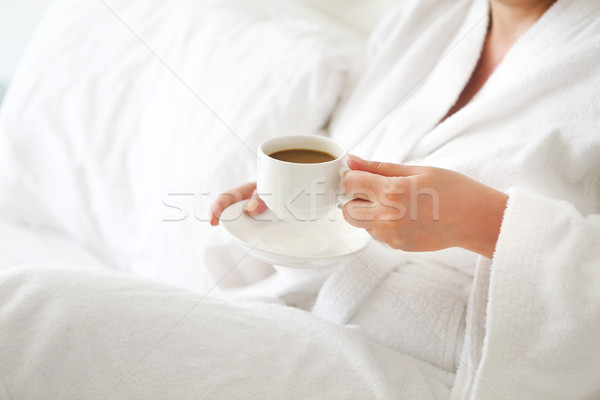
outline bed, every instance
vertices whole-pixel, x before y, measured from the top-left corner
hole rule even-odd
[[[224,338],[205,327],[223,324],[219,316],[231,312],[231,306],[208,299],[261,280],[273,273],[273,267],[249,257],[236,264],[242,251],[206,222],[209,201],[221,190],[254,177],[253,147],[271,136],[304,133],[326,134],[327,122],[348,96],[363,70],[368,55],[367,36],[396,1],[318,1],[234,0],[185,2],[104,0],[96,2],[56,0],[48,9],[10,86],[0,112],[0,292],[5,300],[0,307],[1,344],[0,399],[124,398],[388,398],[393,389],[389,382],[402,383],[408,399],[415,396],[428,373],[435,382],[446,380],[428,366],[371,344],[350,327],[341,329],[302,312],[281,314],[281,305],[250,302]],[[386,363],[372,361],[373,352],[394,365],[407,364],[402,373],[378,370]],[[266,335],[254,338],[246,328],[260,323]],[[266,384],[274,370],[286,376],[275,384]],[[222,357],[217,350],[226,346],[236,357]],[[202,266],[235,264],[236,271]],[[280,360],[281,348],[289,349],[289,356]],[[433,383],[430,390],[446,391]]]
[[[85,252],[104,266],[189,289],[204,291],[221,271],[203,271],[196,267],[212,256],[211,249],[229,245],[227,239],[200,222],[206,218],[209,203],[216,193],[240,182],[253,179],[255,166],[252,151],[261,140],[277,135],[321,132],[360,76],[366,57],[366,37],[394,2],[294,2],[202,1],[195,4],[164,1],[128,4],[109,0],[87,5],[77,1],[57,1],[47,10],[6,96],[0,122],[2,162],[0,213],[9,238],[8,227],[53,234]],[[229,279],[235,287],[265,276],[270,267],[251,261],[239,276]],[[22,257],[29,262],[35,251]]]

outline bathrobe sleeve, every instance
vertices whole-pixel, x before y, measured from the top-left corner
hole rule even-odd
[[[479,263],[470,305],[466,344],[453,398],[468,399],[600,399],[600,215],[583,216],[569,203],[536,196],[516,190],[511,190],[509,202],[504,218],[493,261],[483,260]]]

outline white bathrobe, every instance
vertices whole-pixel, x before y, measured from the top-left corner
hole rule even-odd
[[[591,0],[556,2],[515,45],[470,104],[440,123],[457,99],[477,63],[489,24],[489,5],[485,0],[411,2],[396,11],[379,29],[371,44],[372,66],[332,125],[332,136],[350,143],[355,153],[372,160],[435,166],[455,170],[511,195],[493,262],[456,249],[421,255],[381,250],[339,270],[325,283],[313,312],[340,323],[356,323],[375,340],[451,372],[454,368],[453,354],[457,355],[458,378],[454,386],[453,398],[504,399],[598,398],[600,394],[600,215],[600,171],[600,2]],[[474,275],[466,318],[466,338],[461,330],[462,290],[470,288],[465,279]],[[376,270],[380,279],[365,278]]]
[[[358,155],[379,160],[452,168],[511,195],[493,261],[456,248],[422,255],[391,250],[375,242],[355,259],[336,268],[330,276],[326,272],[277,289],[283,302],[313,309],[311,313],[277,304],[247,303],[244,308],[213,302],[187,292],[108,273],[45,268],[18,269],[0,274],[0,290],[11,300],[0,304],[0,337],[13,339],[0,345],[0,399],[64,398],[187,398],[502,399],[592,399],[600,397],[600,123],[600,73],[600,3],[595,0],[559,0],[515,45],[478,95],[461,111],[439,124],[459,95],[477,62],[487,29],[489,9],[486,0],[418,0],[405,2],[380,28],[372,40],[370,69],[331,123],[332,135],[347,143]],[[310,296],[324,280],[316,299]]]

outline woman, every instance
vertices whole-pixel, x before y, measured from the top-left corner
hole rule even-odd
[[[450,374],[457,372],[453,394],[454,398],[595,398],[600,392],[595,376],[600,376],[600,363],[592,356],[600,350],[600,303],[600,224],[598,220],[600,160],[600,105],[595,97],[600,88],[597,67],[600,57],[600,4],[592,1],[501,0],[497,1],[411,2],[386,21],[374,37],[370,70],[332,123],[332,136],[351,145],[355,152],[375,160],[392,160],[397,163],[370,162],[351,155],[343,183],[346,191],[358,197],[344,206],[344,218],[394,249],[428,254],[412,254],[374,247],[334,272],[321,288],[311,313],[336,323],[357,325],[371,340],[426,362]],[[249,199],[246,210],[251,216],[266,210],[251,184],[246,184],[219,198],[213,206],[212,225],[234,197]],[[392,214],[384,204],[398,204],[410,211],[411,190],[432,189],[439,199],[439,218],[435,218],[434,196],[419,196],[416,218]]]
[[[358,197],[345,206],[344,215],[348,222],[364,229],[388,246],[376,242],[331,273],[291,285],[282,300],[286,305],[251,302],[235,305],[214,302],[194,294],[103,271],[75,272],[58,269],[19,268],[3,274],[0,289],[12,301],[0,305],[0,332],[12,341],[0,345],[0,399],[89,398],[109,399],[158,398],[485,399],[591,399],[600,397],[600,350],[600,209],[600,104],[596,96],[600,87],[600,4],[595,0],[456,0],[406,1],[379,29],[372,42],[369,71],[331,124],[331,134],[365,158],[390,162],[378,163],[351,156],[343,186]],[[410,192],[422,190],[439,197],[439,219],[429,195],[418,196],[415,218],[382,218],[380,199],[397,202],[410,209]],[[229,196],[222,196],[213,208],[212,223],[216,224]],[[265,208],[256,197],[247,204],[249,214],[261,213]],[[244,199],[251,198],[255,184],[247,184],[234,191]]]

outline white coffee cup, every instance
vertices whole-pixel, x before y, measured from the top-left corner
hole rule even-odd
[[[345,199],[342,186],[342,176],[347,171],[346,160],[347,150],[344,145],[337,141],[326,137],[311,135],[299,135],[279,137],[266,140],[259,145],[258,152],[257,193],[271,211],[281,220],[311,221],[326,218]],[[277,151],[300,149],[321,151],[332,155],[335,160],[319,163],[301,163],[282,161],[269,156]]]

